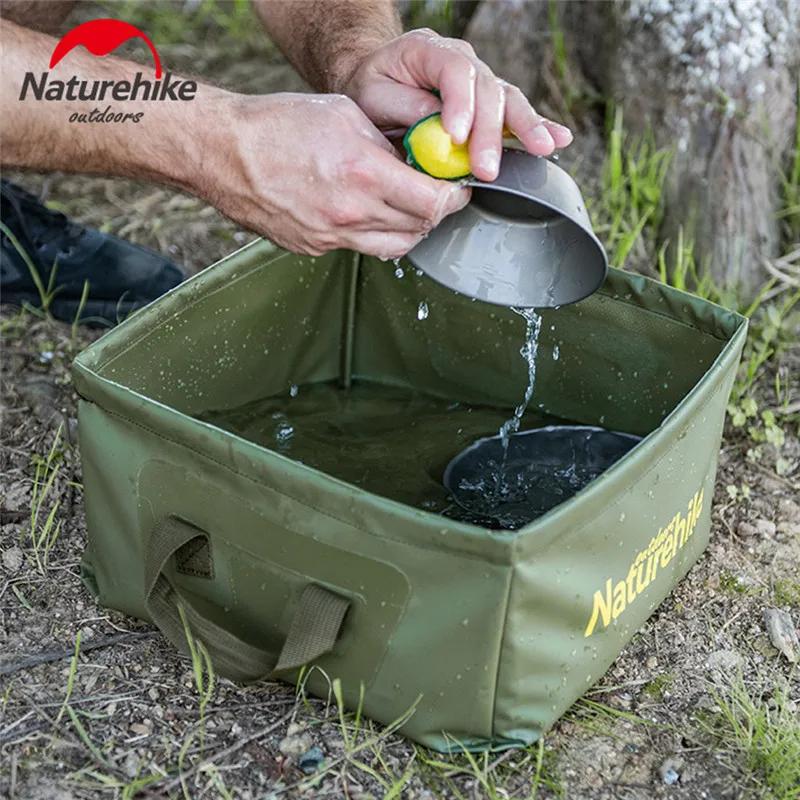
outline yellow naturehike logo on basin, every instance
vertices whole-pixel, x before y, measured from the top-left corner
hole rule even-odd
[[[614,585],[611,578],[607,579],[604,590],[597,590],[594,594],[592,614],[585,631],[584,637],[589,637],[594,633],[597,622],[601,617],[603,627],[607,627],[612,619],[616,620],[650,583],[656,576],[659,566],[666,568],[693,533],[703,505],[704,489],[700,489],[689,502],[685,519],[679,511],[665,528],[661,528],[645,550],[641,551],[631,565],[625,578]]]

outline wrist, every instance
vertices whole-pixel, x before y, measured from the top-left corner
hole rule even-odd
[[[151,170],[151,174],[144,176],[182,189],[199,196],[209,196],[211,179],[218,169],[225,169],[223,161],[227,152],[226,145],[231,140],[232,108],[233,93],[208,85],[200,84],[195,100],[186,104],[179,117],[171,116],[167,119],[150,119],[152,125],[164,126],[165,135],[157,137],[157,153],[144,152],[144,171]],[[147,150],[153,150],[152,144]]]
[[[331,93],[344,94],[351,97],[354,90],[353,78],[366,59],[387,42],[386,38],[374,38],[368,40],[364,39],[339,52],[331,61],[326,72],[326,85],[324,91]]]

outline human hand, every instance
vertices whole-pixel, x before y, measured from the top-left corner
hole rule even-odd
[[[219,116],[230,121],[223,131],[209,131],[213,139],[202,144],[207,160],[195,191],[230,217],[293,252],[316,255],[341,247],[385,258],[399,257],[408,251],[445,216],[465,206],[469,199],[469,190],[452,183],[436,180],[407,167],[387,140],[351,100],[341,95],[276,94],[263,96],[223,94]]]
[[[566,127],[546,119],[536,113],[520,89],[497,78],[476,55],[471,45],[463,40],[445,38],[428,29],[418,29],[405,34],[380,47],[360,63],[343,87],[343,91],[354,100],[376,126],[390,136],[399,134],[423,117],[441,109],[444,128],[458,145],[470,138],[469,153],[473,174],[481,180],[494,180],[498,174],[504,123],[532,155],[548,155],[572,141],[572,132]],[[439,89],[441,101],[431,94],[430,89]]]

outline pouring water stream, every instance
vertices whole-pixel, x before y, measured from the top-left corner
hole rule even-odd
[[[532,397],[535,385],[536,371],[536,361],[542,318],[533,308],[521,308],[513,307],[512,310],[526,320],[526,331],[525,342],[519,353],[526,359],[528,367],[528,385],[521,403],[516,407],[513,417],[505,422],[499,431],[504,453],[504,464],[507,457],[510,436],[519,430],[522,418]]]

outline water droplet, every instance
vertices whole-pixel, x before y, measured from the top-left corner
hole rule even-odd
[[[418,320],[423,320],[427,318],[429,314],[429,310],[427,304],[423,301],[418,305],[417,316]]]
[[[293,397],[297,396],[298,392],[299,389],[297,385],[292,385],[290,389],[290,396]]]
[[[558,344],[557,346],[556,344],[553,349],[552,355],[553,359],[557,361],[559,358],[560,353]]]
[[[461,624],[466,627],[469,623],[469,619],[467,618],[466,618],[462,620]]]

